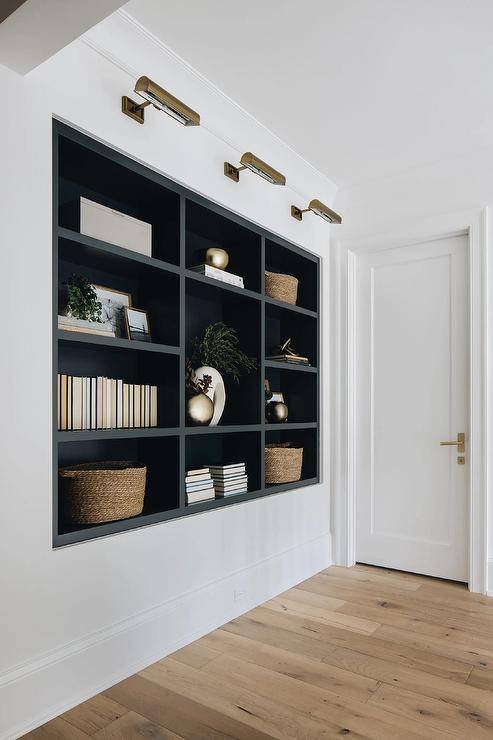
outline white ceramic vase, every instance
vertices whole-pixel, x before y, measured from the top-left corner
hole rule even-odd
[[[220,420],[224,410],[226,397],[225,394],[225,388],[223,379],[219,371],[214,368],[207,366],[203,366],[195,370],[195,376],[197,380],[201,380],[206,375],[212,377],[212,383],[206,394],[212,401],[214,405],[214,413],[209,425],[212,426],[217,426]]]

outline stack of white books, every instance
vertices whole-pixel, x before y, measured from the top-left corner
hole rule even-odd
[[[190,269],[207,277],[215,279],[243,289],[244,285],[243,277],[233,274],[207,264],[201,264],[190,268]]]
[[[185,480],[186,486],[186,500],[188,505],[197,503],[215,498],[215,494],[213,482],[209,469],[210,468],[204,467],[205,468],[191,470],[187,471]]]
[[[210,471],[213,481],[216,497],[223,497],[245,493],[248,489],[248,478],[246,471],[245,463],[233,463],[220,466],[211,466]]]

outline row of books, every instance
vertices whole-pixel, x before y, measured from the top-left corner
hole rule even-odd
[[[215,279],[240,288],[244,288],[244,284],[243,277],[225,271],[207,264],[201,264],[190,268],[191,270],[207,277]]]
[[[187,505],[238,494],[248,492],[248,480],[245,463],[233,463],[228,465],[204,467],[187,471],[185,480]]]
[[[130,428],[157,427],[157,386],[127,383],[122,380],[103,377],[79,377],[58,373],[58,429],[62,431]]]

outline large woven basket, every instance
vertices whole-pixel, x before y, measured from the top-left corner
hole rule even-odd
[[[301,477],[303,454],[303,448],[293,447],[289,446],[289,443],[266,444],[265,451],[265,480],[266,484],[275,484],[299,481]]]
[[[277,300],[290,304],[295,305],[297,300],[298,283],[298,279],[294,276],[266,271],[265,274],[265,291],[266,295]]]
[[[141,463],[125,461],[80,464],[59,469],[59,477],[62,490],[65,514],[71,521],[84,524],[92,524],[118,520],[142,514],[145,492],[147,467]]]

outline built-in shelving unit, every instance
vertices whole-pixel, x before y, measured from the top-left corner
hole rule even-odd
[[[316,484],[319,479],[319,258],[271,234],[138,163],[55,120],[53,127],[53,397],[53,481],[53,543],[57,547]],[[154,428],[77,431],[57,431],[57,372],[75,375],[120,377],[132,382],[158,385],[158,426]],[[138,460],[146,463],[148,471],[144,511],[139,517],[99,525],[81,526],[66,521],[58,494],[58,468],[66,465],[103,460]],[[219,427],[190,427],[185,416],[185,364],[193,338],[217,320],[235,327],[244,351],[259,362],[257,371],[241,379],[240,384],[226,382],[227,403]],[[150,343],[57,330],[59,287],[73,273],[82,274],[95,283],[133,294],[133,304],[148,311],[153,339]],[[78,202],[82,196],[152,224],[152,258],[79,233]],[[184,481],[186,469],[244,460],[248,474],[248,492],[187,506]],[[301,481],[268,487],[264,481],[264,444],[284,440],[304,446]],[[222,246],[230,255],[228,270],[245,278],[244,290],[191,272],[209,246]],[[264,295],[264,270],[294,274],[300,281],[298,305],[292,306]],[[272,388],[282,392],[289,407],[289,421],[281,425],[265,421],[264,378],[269,380]],[[310,358],[310,367],[265,360],[273,348],[289,336],[297,350]]]

